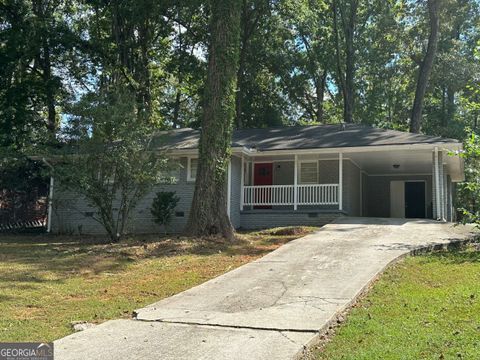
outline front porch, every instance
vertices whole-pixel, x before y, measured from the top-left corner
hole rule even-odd
[[[240,182],[239,204],[242,227],[250,227],[258,222],[258,228],[266,221],[273,226],[281,226],[285,224],[302,225],[322,225],[329,222],[342,215],[353,214],[360,217],[360,169],[341,153],[325,152],[323,154],[313,153],[244,157],[239,166],[243,170]]]
[[[291,209],[296,211],[306,207],[333,210],[331,209],[343,210],[343,154],[332,155],[327,158],[323,156],[323,162],[318,157],[294,155],[293,158],[281,157],[266,159],[253,159],[249,161],[242,160],[243,175],[241,181],[241,210],[266,209],[275,209],[280,210]],[[335,180],[335,182],[325,182],[329,180]],[[336,163],[333,167],[331,161]]]

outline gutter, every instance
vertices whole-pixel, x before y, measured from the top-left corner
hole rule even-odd
[[[198,155],[198,148],[178,149],[173,148],[165,151],[166,155],[179,156],[186,156],[191,155],[193,156]],[[238,154],[249,155],[256,154],[258,150],[242,146],[231,147],[232,154]]]
[[[433,150],[434,147],[439,147],[443,149],[453,150],[457,150],[461,149],[461,143],[430,143],[426,144],[415,144],[393,145],[381,145],[342,147],[320,148],[309,148],[297,149],[299,148],[285,149],[262,150],[260,149],[243,147],[243,148],[243,153],[258,156],[263,156],[291,154],[296,154],[300,155],[305,154],[311,154],[334,153],[341,152],[346,153],[369,152],[377,152],[400,150]],[[242,149],[242,148],[232,148],[232,150],[238,149]]]

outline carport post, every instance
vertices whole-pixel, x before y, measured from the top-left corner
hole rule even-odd
[[[343,209],[343,153],[340,152],[339,155],[339,175],[338,194],[338,206],[340,211],[344,210]]]
[[[435,196],[436,200],[435,205],[435,216],[437,220],[441,220],[442,219],[440,199],[440,189],[439,168],[439,158],[438,147],[435,147],[434,152],[434,167],[435,189]]]
[[[443,194],[442,199],[442,211],[443,215],[442,218],[444,221],[448,221],[447,210],[447,201],[448,195],[447,186],[447,176],[446,172],[445,165],[442,165],[443,169],[443,183],[442,190]]]

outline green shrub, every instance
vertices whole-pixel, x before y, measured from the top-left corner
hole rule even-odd
[[[176,192],[157,192],[156,196],[152,203],[151,210],[151,214],[153,215],[155,223],[159,224],[164,226],[165,234],[167,231],[167,227],[171,220],[174,211],[180,198],[174,194]]]

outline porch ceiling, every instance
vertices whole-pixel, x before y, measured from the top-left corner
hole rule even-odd
[[[348,150],[344,149],[340,150],[333,149],[332,152],[324,152],[318,153],[313,151],[310,153],[303,152],[298,154],[298,161],[313,160],[336,160],[340,151],[342,152],[346,160],[350,159],[364,171],[371,175],[429,174],[432,174],[432,169],[433,161],[432,157],[434,146],[423,148],[408,146],[403,146],[406,148],[390,148],[380,149],[377,147],[373,147],[364,151],[357,149]],[[440,149],[444,152],[444,163],[447,169],[447,173],[451,175],[452,181],[457,182],[464,180],[463,160],[458,156],[451,156],[446,153],[450,150],[444,147]],[[293,161],[295,152],[288,154],[272,154],[264,153],[249,157],[251,161],[260,162]],[[399,165],[396,169],[393,165]]]
[[[387,175],[404,174],[432,174],[432,150],[404,149],[406,150],[367,152],[345,153],[344,156],[353,160],[363,170],[372,175],[387,174]],[[454,181],[462,181],[462,160],[457,156],[451,156],[445,155],[444,160],[448,172]],[[396,169],[393,165],[399,165]]]

